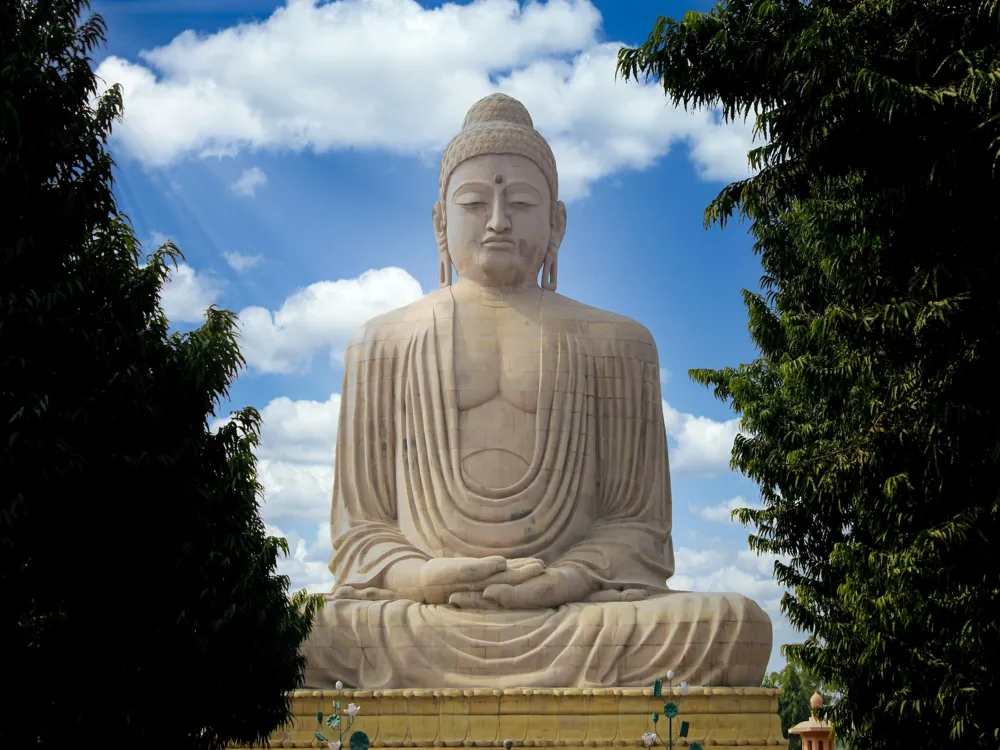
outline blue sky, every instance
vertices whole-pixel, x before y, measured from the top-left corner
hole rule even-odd
[[[436,286],[436,249],[430,225],[441,151],[477,98],[499,90],[521,99],[554,149],[569,222],[560,254],[559,292],[633,318],[649,327],[659,347],[671,458],[677,569],[674,588],[737,591],[762,602],[776,624],[772,669],[784,664],[777,646],[800,639],[777,611],[781,590],[771,577],[771,559],[758,559],[747,547],[748,530],[729,520],[728,509],[759,500],[755,484],[728,470],[729,449],[738,426],[733,413],[685,375],[690,368],[734,365],[754,357],[740,291],[757,287],[761,271],[744,225],[703,229],[703,209],[727,182],[746,176],[751,126],[721,123],[717,113],[676,111],[655,86],[614,80],[616,49],[644,41],[657,16],[709,9],[703,0],[560,0],[521,6],[514,0],[436,3],[401,0],[289,0],[103,0],[92,5],[107,21],[109,45],[97,60],[100,77],[125,89],[125,119],[111,144],[118,163],[116,195],[148,249],[169,236],[187,257],[164,291],[164,307],[178,328],[194,326],[213,301],[241,314],[248,367],[232,390],[233,405],[255,405],[265,416],[260,472],[267,494],[264,519],[290,540],[295,554],[282,565],[297,588],[330,589],[328,515],[341,370],[339,356],[351,331],[365,319],[416,298]]]

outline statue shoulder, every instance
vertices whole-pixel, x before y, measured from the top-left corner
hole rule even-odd
[[[432,292],[402,307],[386,312],[367,321],[355,331],[349,342],[349,346],[365,345],[409,338],[416,329],[432,320],[437,312],[445,312],[451,314],[451,298],[447,289]]]
[[[595,348],[595,354],[607,349],[607,356],[626,349],[631,356],[658,364],[658,352],[652,335],[646,326],[626,316],[588,305],[561,295],[554,294],[547,308],[547,315],[550,319],[557,318],[591,340]]]

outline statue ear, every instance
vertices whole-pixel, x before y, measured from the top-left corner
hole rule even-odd
[[[551,226],[551,231],[548,251],[551,253],[557,253],[560,247],[565,234],[567,217],[566,212],[566,206],[562,201],[558,201],[554,209],[554,214]]]
[[[435,202],[432,211],[432,217],[435,237],[439,239],[444,236],[446,228],[446,220],[443,201],[439,200]]]
[[[446,219],[443,201],[437,200],[432,210],[432,218],[435,237],[438,249],[439,281],[439,288],[451,286],[453,281],[453,267],[447,244]]]

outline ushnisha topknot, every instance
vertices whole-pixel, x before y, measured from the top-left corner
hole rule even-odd
[[[558,182],[556,166],[553,154],[546,140],[534,129],[533,122],[527,110],[521,102],[505,94],[497,93],[484,97],[474,104],[466,116],[461,130],[446,148],[442,157],[439,181],[441,199],[446,201],[446,191],[450,175],[461,162],[480,154],[518,154],[531,160],[541,169],[549,185],[554,205],[558,199]]]

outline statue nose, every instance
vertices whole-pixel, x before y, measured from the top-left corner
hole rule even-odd
[[[494,232],[499,233],[503,232],[510,228],[511,224],[506,204],[502,197],[498,197],[492,202],[491,213],[487,226],[488,229]]]

